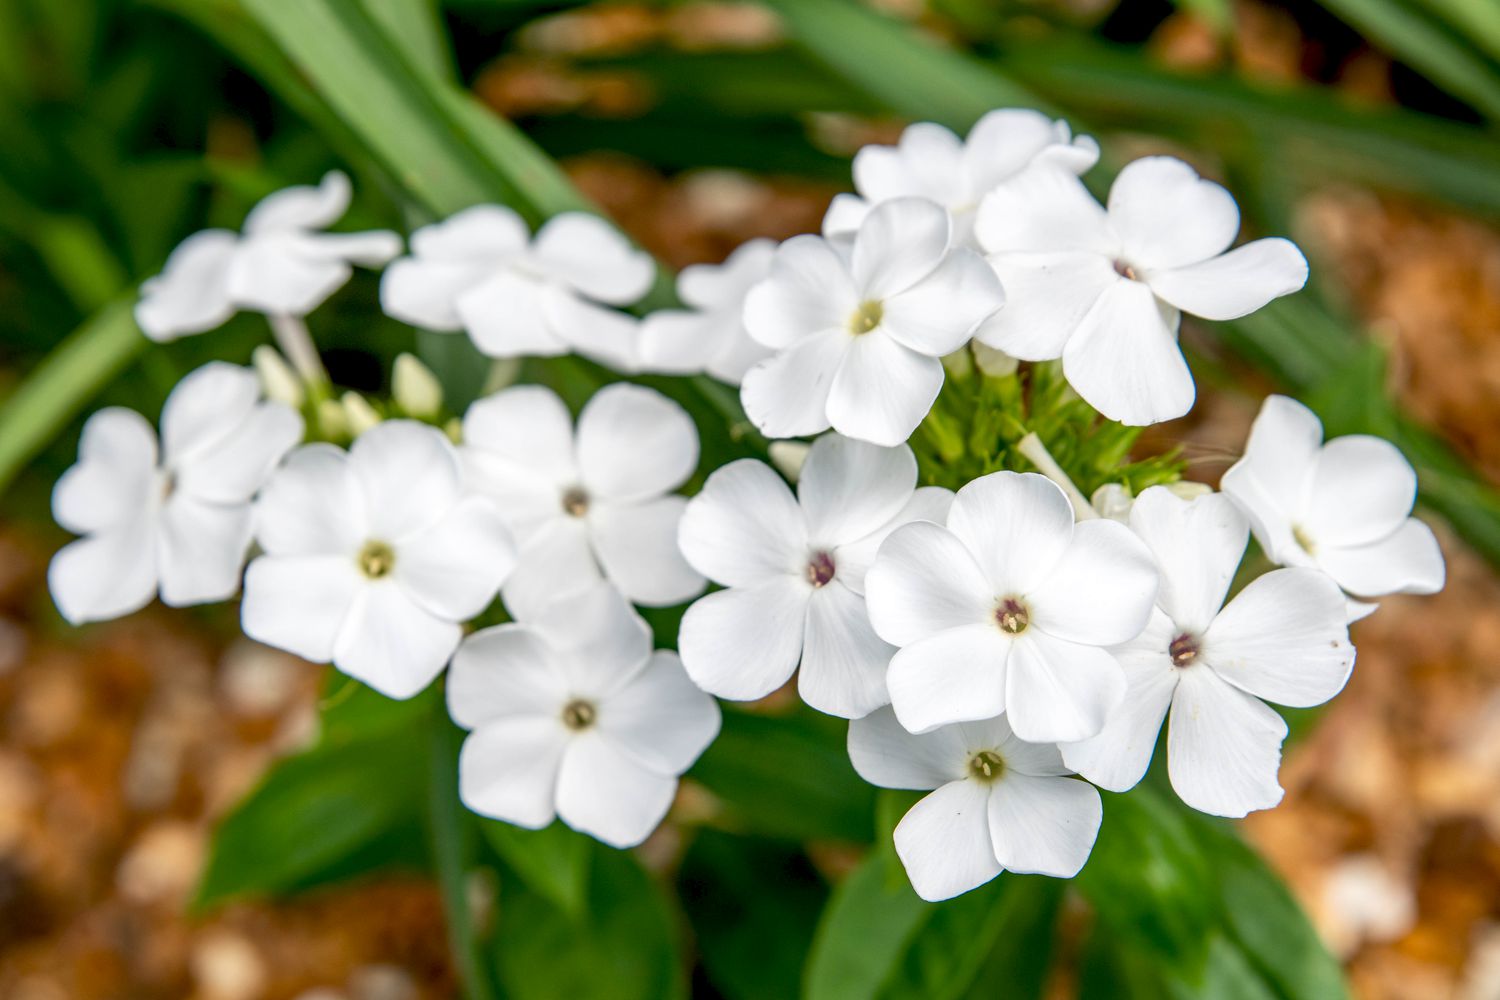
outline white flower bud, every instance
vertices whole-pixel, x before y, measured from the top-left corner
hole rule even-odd
[[[266,398],[283,403],[294,409],[300,409],[305,399],[304,386],[291,367],[276,349],[269,345],[259,345],[252,353],[252,361]]]
[[[975,364],[984,375],[994,377],[1005,377],[1015,373],[1019,364],[1019,360],[1003,351],[974,340],[971,345]]]
[[[1128,486],[1117,483],[1107,483],[1095,490],[1091,498],[1091,503],[1101,517],[1128,524],[1130,510],[1134,499]]]
[[[319,401],[316,412],[318,424],[324,437],[332,439],[339,439],[351,437],[350,423],[346,411],[339,401],[328,399]]]
[[[1206,484],[1193,481],[1182,480],[1167,485],[1167,489],[1183,500],[1191,501],[1199,497],[1207,495],[1213,492],[1213,488]]]
[[[433,372],[415,356],[408,353],[402,353],[396,358],[393,369],[393,397],[396,403],[407,415],[425,419],[435,418],[440,412],[443,404],[443,392],[441,384]]]
[[[340,398],[351,436],[357,437],[379,424],[382,420],[380,415],[365,398],[354,392],[348,391]]]
[[[790,481],[795,483],[799,477],[810,447],[807,443],[793,440],[780,440],[770,442],[768,449],[769,457],[776,468]]]

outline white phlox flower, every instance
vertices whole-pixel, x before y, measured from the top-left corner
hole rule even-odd
[[[755,239],[738,246],[721,265],[690,265],[677,276],[677,294],[689,308],[682,310],[663,310],[652,313],[640,325],[640,363],[644,370],[672,374],[706,373],[723,382],[739,385],[747,369],[773,352],[752,338],[744,327],[744,300],[750,288],[768,276],[776,244],[767,239]]]
[[[1018,736],[1031,742],[1078,740],[1097,734],[1126,695],[1123,669],[1106,648],[1137,636],[1150,617],[1158,577],[1145,545],[1123,525],[1101,517],[1075,524],[1073,508],[1059,486],[1035,473],[996,472],[971,482],[957,492],[945,523],[914,523],[894,531],[882,546],[866,578],[866,600],[875,632],[899,649],[891,661],[886,680],[896,717],[912,732],[927,732],[947,724],[991,718],[1004,712]]]
[[[680,776],[715,738],[721,725],[718,705],[690,682],[674,652],[652,650],[650,629],[613,587],[601,581],[548,604],[532,618],[475,632],[459,647],[447,680],[447,701],[452,718],[469,731],[459,759],[460,797],[471,810],[527,828],[543,828],[557,816],[573,828],[620,849],[640,844],[660,822],[672,803]]]
[[[576,427],[566,406],[556,394],[541,386],[515,386],[473,403],[464,417],[462,450],[468,487],[496,500],[521,546],[520,564],[505,585],[503,597],[516,618],[563,592],[606,577],[634,603],[658,607],[682,603],[701,592],[706,580],[685,561],[677,546],[677,531],[687,499],[674,493],[692,474],[700,457],[697,430],[690,416],[676,403],[652,389],[617,382],[598,391],[581,410]]]
[[[494,598],[517,557],[512,537],[491,500],[463,492],[458,453],[438,428],[411,421],[393,419],[360,434],[347,452],[326,443],[309,444],[292,453],[267,483],[256,504],[256,538],[263,551],[247,568],[241,614],[243,631],[250,637],[316,662],[327,662],[390,698],[407,699],[427,687],[447,663],[462,637],[461,624],[479,614]]]
[[[1099,791],[1071,775],[1055,745],[1027,743],[1015,736],[1005,717],[946,726],[919,736],[906,731],[888,707],[849,724],[848,748],[855,770],[870,783],[887,788],[933,790],[906,813],[893,832],[896,850],[918,895],[931,902],[947,899],[981,886],[1005,870],[1069,878],[1077,874],[1091,853],[1103,815]]]
[[[1099,147],[1090,136],[1072,136],[1068,124],[1029,109],[998,109],[985,114],[962,140],[945,126],[925,121],[906,127],[895,146],[869,145],[858,151],[853,162],[854,184],[858,194],[839,194],[834,198],[823,221],[823,234],[831,238],[853,235],[872,207],[891,199],[911,196],[924,197],[945,206],[953,222],[955,244],[972,245],[975,212],[984,196],[1028,168],[1061,170],[1074,176],[1087,171],[1098,159]]]
[[[53,494],[53,513],[60,526],[84,536],[62,548],[51,561],[48,585],[62,615],[73,624],[114,618],[144,607],[159,590],[164,604],[181,606],[227,599],[237,591],[251,536],[251,500],[277,463],[302,438],[302,417],[284,404],[261,400],[259,382],[253,370],[213,361],[184,377],[169,395],[161,415],[161,442],[148,422],[134,411],[114,406],[94,413],[84,425],[77,463],[61,475]]]
[[[273,316],[305,317],[350,279],[353,265],[380,267],[400,253],[401,239],[393,232],[330,233],[322,231],[342,217],[351,201],[351,186],[347,175],[332,170],[317,187],[295,186],[273,193],[257,204],[247,216],[241,233],[218,229],[202,230],[182,242],[170,255],[161,274],[144,282],[134,315],[140,328],[154,341],[168,341],[217,328],[240,310],[258,311]]]
[[[1217,321],[1238,318],[1304,286],[1309,268],[1301,252],[1285,238],[1260,239],[1230,250],[1239,228],[1239,212],[1231,195],[1220,185],[1201,179],[1189,165],[1169,157],[1150,157],[1133,161],[1115,178],[1106,207],[1100,206],[1079,180],[1061,171],[1027,171],[987,196],[979,211],[975,233],[1007,291],[1007,305],[976,330],[976,339],[1027,361],[1061,358],[1066,378],[1084,399],[1109,418],[1134,426],[1155,423],[1187,414],[1195,398],[1194,381],[1176,340],[1182,312]]]
[[[793,238],[777,247],[769,277],[748,292],[743,321],[753,338],[777,352],[745,373],[741,395],[747,416],[770,438],[814,435],[831,427],[847,436],[889,446],[903,443],[927,414],[944,381],[941,357],[964,345],[977,324],[1001,305],[1005,296],[993,272],[973,250],[951,246],[949,214],[938,204],[922,198],[898,198],[880,204],[867,215],[847,247],[810,234]]]
[[[1369,598],[1398,593],[1429,594],[1441,590],[1445,581],[1445,560],[1431,528],[1411,515],[1417,490],[1416,473],[1397,448],[1384,439],[1366,435],[1343,436],[1324,443],[1321,422],[1307,407],[1285,396],[1268,396],[1253,426],[1244,457],[1224,474],[1220,487],[1240,505],[1264,551],[1279,565],[1321,568],[1352,596]],[[1374,609],[1366,605],[1350,609],[1353,618]]]
[[[741,700],[761,698],[785,684],[799,665],[798,690],[809,706],[833,715],[855,719],[888,702],[884,673],[894,650],[872,630],[864,600],[865,573],[882,541],[898,526],[919,519],[942,520],[953,495],[941,487],[916,488],[917,464],[908,446],[885,448],[831,434],[814,441],[800,472],[796,496],[769,466],[749,458],[731,463],[712,474],[681,520],[680,545],[689,563],[726,589],[702,597],[687,610],[681,625],[678,645],[686,668],[697,685],[722,698]]]
[[[1167,745],[1169,775],[1175,791],[1192,808],[1217,815],[1238,816],[1277,804],[1283,795],[1277,777],[1286,724],[1262,699],[1299,708],[1326,702],[1344,686],[1356,657],[1345,626],[1343,597],[1328,576],[1311,569],[1278,569],[1255,579],[1225,606],[1224,600],[1250,536],[1247,523],[1228,496],[1216,493],[1185,501],[1163,486],[1145,490],[1131,507],[1130,525],[1151,550],[1162,579],[1155,609],[1143,633],[1114,650],[1128,677],[1127,697],[1098,736],[1060,748],[1068,765],[1099,786],[1119,792],[1134,786],[1146,772],[1164,718],[1170,717]]]
[[[525,221],[509,207],[480,204],[411,234],[411,255],[394,262],[384,273],[381,288],[382,309],[390,316],[422,328],[440,331],[466,331],[480,351],[492,357],[555,356],[577,352],[623,371],[635,369],[639,332],[635,319],[601,305],[625,305],[637,301],[651,286],[656,269],[649,255],[636,249],[608,221],[584,212],[561,213],[542,225],[533,238]]]

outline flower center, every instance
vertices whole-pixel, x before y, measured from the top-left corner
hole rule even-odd
[[[1123,260],[1114,260],[1113,267],[1117,274],[1127,279],[1135,281],[1139,279],[1137,273],[1132,265]]]
[[[569,702],[564,708],[562,714],[562,719],[566,727],[575,731],[582,731],[593,725],[597,716],[597,710],[594,704],[588,701],[580,699],[576,699]]]
[[[178,485],[176,473],[170,470],[164,470],[160,479],[160,499],[164,502],[170,500],[176,490]]]
[[[577,518],[583,517],[589,511],[590,499],[587,493],[580,487],[573,487],[565,491],[562,497],[561,504],[564,511],[570,516]]]
[[[1018,635],[1026,630],[1029,625],[1029,612],[1025,605],[1018,599],[1013,597],[1008,597],[1003,599],[998,603],[994,613],[995,621],[1001,630],[1010,635]]]
[[[883,318],[883,304],[876,300],[870,300],[861,304],[850,317],[848,327],[850,332],[857,335],[867,333],[879,326]]]
[[[1183,633],[1174,638],[1169,645],[1168,652],[1174,666],[1181,668],[1190,666],[1197,661],[1202,651],[1202,646],[1200,638],[1188,633]]]
[[[835,566],[830,554],[826,552],[816,552],[810,559],[806,569],[806,577],[813,587],[820,588],[832,581],[835,575]]]
[[[1310,556],[1314,556],[1316,546],[1314,541],[1310,534],[1304,528],[1299,525],[1294,525],[1292,529],[1292,534],[1295,542],[1302,550]]]
[[[996,752],[985,750],[974,754],[969,761],[968,769],[971,777],[984,782],[992,782],[1001,777],[1005,769],[1005,762]]]
[[[395,561],[395,552],[389,544],[376,540],[371,540],[366,543],[357,556],[357,564],[361,572],[369,579],[379,579],[386,576],[393,570]]]

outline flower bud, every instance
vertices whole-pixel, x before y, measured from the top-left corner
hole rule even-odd
[[[265,397],[271,400],[283,403],[294,409],[300,409],[305,399],[305,391],[302,383],[290,366],[274,347],[264,344],[255,348],[252,354],[252,363],[258,375]]]
[[[1211,486],[1200,482],[1182,480],[1167,485],[1167,489],[1183,500],[1191,501],[1197,498],[1214,492]]]
[[[393,398],[402,411],[408,415],[421,419],[433,419],[440,413],[443,403],[443,393],[441,385],[434,373],[414,355],[403,353],[396,358],[393,369]]]
[[[354,392],[348,390],[342,397],[341,402],[351,436],[357,437],[380,423],[382,419],[380,415],[365,398]]]
[[[779,440],[770,442],[768,449],[769,457],[776,468],[790,481],[794,483],[798,480],[803,465],[807,457],[810,446],[804,442],[792,440]]]
[[[1117,483],[1106,483],[1095,490],[1090,499],[1093,506],[1102,517],[1128,524],[1130,512],[1134,499],[1128,486]]]
[[[316,414],[319,427],[324,438],[331,440],[340,440],[351,436],[351,429],[346,411],[339,401],[328,399],[318,401]]]
[[[1002,351],[975,340],[971,343],[975,364],[984,375],[992,377],[1005,377],[1015,373],[1019,364],[1018,359]]]

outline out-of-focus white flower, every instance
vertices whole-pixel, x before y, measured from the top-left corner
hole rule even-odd
[[[492,600],[515,561],[515,545],[497,509],[488,499],[463,493],[457,453],[440,430],[411,420],[384,421],[360,436],[347,452],[328,444],[311,444],[293,452],[265,486],[256,505],[255,536],[264,552],[247,568],[241,614],[246,635],[316,662],[331,662],[339,669],[391,698],[408,698],[426,688],[447,663],[461,637],[461,623],[480,613]]]
[[[443,403],[443,388],[436,375],[416,357],[407,353],[401,353],[394,361],[392,379],[392,399],[408,415],[422,419],[430,420],[437,417],[441,411]]]
[[[53,512],[60,526],[86,536],[66,546],[51,560],[49,586],[63,617],[75,624],[118,617],[143,607],[159,589],[164,603],[179,606],[226,599],[237,590],[251,535],[251,500],[276,464],[302,438],[302,418],[283,404],[260,400],[260,388],[253,370],[213,361],[182,378],[163,407],[161,445],[148,421],[133,411],[113,406],[93,414],[84,426],[77,463],[61,476],[53,493]]]
[[[653,606],[675,605],[697,595],[706,583],[677,550],[677,530],[687,499],[672,492],[686,482],[698,463],[699,443],[695,423],[679,405],[654,390],[619,382],[602,388],[582,409],[576,428],[564,403],[554,392],[539,386],[516,386],[475,402],[466,413],[463,426],[465,472],[471,488],[496,500],[521,544],[520,564],[505,586],[504,599],[513,616],[522,617],[559,594],[606,577],[634,603]]]
[[[656,271],[653,262],[606,221],[588,213],[566,212],[547,221],[532,238],[525,221],[513,210],[496,204],[473,207],[411,234],[411,255],[394,262],[383,274],[381,305],[388,315],[420,327],[440,331],[466,331],[480,350],[491,357],[556,356],[576,351],[629,371],[638,352],[636,321],[598,304],[623,305],[635,302],[649,289]]]
[[[687,671],[699,686],[723,699],[748,700],[765,696],[784,684],[800,664],[799,693],[810,706],[833,715],[855,719],[888,702],[884,672],[894,650],[876,635],[870,624],[863,595],[865,573],[882,541],[897,526],[919,519],[943,519],[953,494],[936,487],[916,489],[917,465],[908,446],[885,448],[831,434],[813,443],[800,475],[797,498],[768,466],[750,459],[733,462],[711,474],[701,493],[690,501],[680,529],[681,548],[690,564],[727,589],[705,596],[688,608],[681,625],[678,645]]]
[[[688,769],[719,732],[720,714],[715,701],[691,684],[674,652],[652,651],[650,630],[613,587],[600,582],[557,600],[521,622],[485,629],[467,638],[454,657],[446,692],[453,719],[469,731],[459,759],[460,796],[476,812],[529,828],[543,828],[557,815],[571,827],[621,849],[641,843],[661,821],[675,796],[678,776]]]
[[[1018,370],[1019,360],[1009,354],[976,340],[971,342],[971,346],[974,363],[984,375],[995,377],[1005,377],[1013,374]]]
[[[752,338],[744,327],[743,308],[747,291],[769,274],[775,243],[759,238],[740,245],[721,265],[693,265],[684,269],[677,278],[677,294],[691,309],[658,311],[647,316],[641,325],[640,363],[644,370],[673,374],[706,373],[723,382],[739,385],[746,371],[772,351]]]
[[[1101,517],[1075,524],[1073,508],[1059,486],[1040,475],[997,472],[971,482],[957,492],[944,525],[918,522],[895,530],[883,544],[866,578],[868,609],[875,632],[900,649],[892,658],[886,680],[896,717],[912,732],[926,732],[947,724],[991,718],[1005,712],[1017,734],[1033,743],[1078,740],[1097,734],[1125,696],[1125,672],[1105,647],[1135,638],[1149,619],[1158,579],[1146,546],[1124,526]]]
[[[1280,569],[1255,579],[1226,606],[1224,600],[1248,540],[1249,527],[1229,497],[1214,493],[1187,502],[1161,486],[1145,490],[1131,508],[1130,525],[1150,549],[1161,574],[1157,606],[1142,634],[1114,650],[1129,679],[1126,699],[1097,737],[1061,747],[1066,763],[1099,786],[1119,792],[1135,785],[1145,773],[1164,718],[1170,713],[1168,764],[1173,787],[1189,806],[1215,815],[1238,816],[1277,804],[1283,795],[1277,779],[1281,744],[1288,731],[1282,718],[1259,699],[1301,708],[1322,703],[1342,689],[1355,661],[1344,620],[1344,598],[1327,575],[1308,569]]]
[[[344,415],[344,425],[352,437],[358,437],[382,422],[382,417],[364,396],[351,390],[343,393],[340,400]]]
[[[1004,870],[1066,878],[1076,875],[1090,855],[1103,816],[1099,792],[1088,783],[1072,778],[1055,745],[1026,743],[1015,736],[1004,717],[942,727],[918,736],[904,729],[889,708],[850,723],[847,746],[856,771],[873,785],[901,789],[935,789],[909,810],[893,831],[896,850],[918,895],[931,902],[950,898],[982,885]]]
[[[252,363],[260,381],[263,393],[267,399],[285,404],[295,410],[300,410],[306,398],[304,385],[282,355],[273,346],[261,344],[252,351]]]
[[[1321,422],[1307,407],[1285,396],[1268,396],[1252,428],[1244,457],[1224,474],[1221,487],[1247,515],[1258,540],[1271,559],[1281,565],[1315,567],[1329,574],[1350,595],[1367,598],[1397,593],[1429,594],[1441,590],[1445,581],[1445,561],[1432,529],[1411,515],[1418,487],[1414,470],[1390,441],[1367,435],[1349,435],[1324,443]],[[1351,617],[1361,617],[1373,609],[1369,604],[1351,608]]]
[[[327,173],[318,187],[296,186],[271,194],[256,205],[245,219],[242,233],[213,229],[193,234],[171,253],[161,274],[143,283],[135,314],[138,325],[152,340],[167,341],[217,328],[239,310],[257,311],[274,316],[305,316],[349,280],[353,265],[379,267],[400,253],[401,239],[392,232],[330,233],[322,231],[342,217],[352,197],[348,176],[335,171]]]
[[[903,443],[926,415],[943,384],[944,372],[940,358],[965,344],[974,328],[1005,301],[998,279],[979,256],[967,248],[951,248],[949,215],[937,203],[920,198],[897,198],[871,210],[847,248],[815,236],[797,236],[777,247],[768,278],[750,290],[745,302],[744,324],[754,338],[777,352],[745,373],[741,394],[747,415],[770,437],[806,436],[833,427],[843,435],[889,446]]]
[[[823,221],[823,235],[833,238],[853,235],[873,206],[898,197],[924,197],[945,206],[952,220],[955,244],[972,245],[975,212],[985,195],[1029,168],[1060,170],[1071,175],[1082,174],[1098,161],[1098,144],[1088,136],[1072,136],[1068,124],[1028,109],[997,109],[982,116],[963,141],[944,126],[924,121],[905,128],[896,146],[869,145],[858,151],[852,164],[856,194],[836,195]]]
[[[1186,414],[1195,399],[1195,384],[1176,340],[1181,312],[1216,320],[1234,320],[1304,286],[1308,264],[1298,249],[1286,239],[1261,239],[1229,251],[1239,229],[1238,207],[1225,188],[1200,178],[1190,166],[1170,157],[1148,157],[1129,164],[1114,181],[1105,210],[1076,178],[1059,171],[1028,171],[988,195],[978,214],[976,234],[1007,291],[1007,305],[974,332],[978,340],[1029,362],[1061,357],[1066,378],[1082,397],[1107,417],[1133,426],[1154,423]]]

